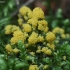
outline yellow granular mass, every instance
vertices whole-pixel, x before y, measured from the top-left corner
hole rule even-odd
[[[44,18],[44,14],[43,10],[39,7],[35,7],[37,8],[33,9],[33,19],[34,17],[38,19],[43,19]]]
[[[28,17],[31,18],[32,18],[33,14],[34,13],[30,10],[28,13]]]
[[[43,42],[44,41],[44,37],[42,36],[38,36],[38,42]]]
[[[37,43],[38,38],[37,40],[38,34],[34,32],[32,32],[32,33],[28,39],[28,43],[30,44],[34,44]]]
[[[21,25],[23,24],[23,19],[21,18],[18,19],[18,24]]]
[[[24,18],[24,20],[28,21],[27,20],[29,19],[28,16],[25,15]]]
[[[10,41],[12,45],[16,44],[18,41],[19,40],[15,37],[12,37]]]
[[[37,50],[36,53],[41,53],[41,50]]]
[[[16,31],[20,30],[19,26],[13,25],[12,26],[11,33],[12,31],[12,33]]]
[[[60,33],[62,34],[66,31],[64,29],[60,28]]]
[[[52,52],[49,48],[45,53],[44,51],[45,54],[50,55],[52,54]]]
[[[23,26],[22,26],[24,31],[27,32],[31,32],[32,29],[30,25],[28,24],[23,24]]]
[[[48,49],[48,47],[43,47],[41,51],[45,53]]]
[[[24,41],[24,36],[22,31],[18,30],[19,31],[15,31],[13,34],[13,36],[10,41],[11,43],[12,44],[16,44],[20,39],[23,43]]]
[[[61,34],[61,38],[65,39],[66,37],[66,35],[65,34]]]
[[[66,56],[63,56],[63,60],[66,60]]]
[[[7,25],[5,28],[5,34],[11,34],[11,31],[12,25]]]
[[[39,30],[43,31],[44,29],[45,28],[41,25],[43,24],[38,24],[38,30]]]
[[[30,57],[31,56],[26,56],[26,59],[29,59]]]
[[[41,50],[41,46],[38,46],[37,49],[40,50]]]
[[[43,45],[46,45],[46,42],[44,40]]]
[[[49,23],[45,20],[41,20],[37,22],[39,23],[37,24],[42,24],[43,27],[46,27],[48,24]]]
[[[56,34],[57,33],[63,34],[65,32],[64,29],[57,27],[53,29],[52,32]]]
[[[46,33],[48,32],[49,28],[47,27],[45,27],[43,31]]]
[[[29,46],[28,42],[26,45],[25,43],[25,47],[28,47]]]
[[[24,6],[19,9],[19,13],[23,16],[28,16],[30,19],[32,17],[32,13],[31,9],[25,6]]]
[[[35,52],[28,52],[33,56],[35,56]]]
[[[48,24],[47,21],[43,20],[39,21],[38,22],[38,30],[45,31],[45,27],[46,28]]]
[[[48,47],[43,47],[41,51],[45,54],[50,55],[52,54],[52,52],[49,48],[48,50]]]
[[[55,34],[52,32],[48,32],[46,36],[46,40],[49,42],[51,42],[55,40],[56,38]]]
[[[7,30],[6,29],[5,34],[11,34],[11,30]]]
[[[11,53],[13,50],[10,44],[7,44],[5,48],[8,53]]]
[[[51,43],[47,43],[47,46],[53,50],[55,49],[55,45],[53,43],[49,44]]]
[[[17,54],[20,50],[16,48],[15,49],[14,47],[13,52]]]
[[[36,18],[33,18],[29,19],[27,23],[32,25],[33,28],[36,28],[38,21]]]
[[[69,38],[70,36],[69,34],[66,34],[66,37]]]
[[[20,30],[16,31],[13,33],[14,38],[15,37],[23,36],[23,32]]]
[[[7,25],[5,28],[5,30],[13,28],[12,27],[12,25]]]
[[[23,31],[24,39],[25,41],[28,36],[28,33],[24,32]]]
[[[29,68],[29,70],[39,70],[39,69],[37,65],[30,65]]]
[[[43,70],[47,69],[49,66],[50,65],[44,65]]]

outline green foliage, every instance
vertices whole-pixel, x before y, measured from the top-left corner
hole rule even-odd
[[[0,19],[10,15],[15,9],[16,5],[15,6],[15,1],[13,0],[4,0],[4,3],[0,3]]]
[[[9,40],[10,36],[6,36],[4,32],[4,29],[7,24],[11,24],[12,22],[11,23],[12,16],[10,16],[12,12],[13,13],[16,9],[15,10],[16,6],[16,5],[14,0],[3,0],[1,4],[0,2],[0,46],[1,50],[0,48],[0,53],[4,53],[4,47],[7,42],[8,44],[8,38]]]
[[[12,56],[10,57],[8,56],[9,59],[8,62],[10,66],[9,67],[11,66],[11,69],[13,69],[13,70],[19,70],[25,68],[25,70],[29,70],[26,68],[30,66],[28,64],[30,64],[30,62],[29,61],[33,62],[32,61],[35,62],[36,60],[37,64],[39,64],[40,65],[39,68],[41,68],[42,69],[42,61],[44,64],[48,64],[49,66],[47,70],[70,70],[70,63],[69,62],[70,62],[70,55],[69,54],[70,54],[70,45],[69,42],[64,42],[64,43],[62,43],[62,45],[59,44],[59,46],[57,46],[57,44],[56,44],[56,49],[55,52],[52,54],[52,57],[51,56],[48,57],[48,56],[45,58],[36,59],[39,58],[36,56],[34,57],[28,54],[27,51],[26,50],[25,46],[23,44],[21,41],[18,44],[20,44],[18,47],[20,47],[22,45],[22,48],[24,46],[24,48],[25,50],[23,50],[23,52],[21,52],[22,51],[22,49],[20,48],[20,52],[18,52],[24,54],[22,57],[21,54],[19,56],[21,56],[21,57],[18,58],[15,57],[15,54],[14,57]],[[66,56],[66,60],[63,59],[63,56]],[[29,56],[28,60],[25,56]],[[15,62],[16,63],[15,66],[13,66]],[[42,54],[37,56],[42,56]],[[22,60],[23,57],[24,57],[25,59]],[[24,52],[27,52],[24,54]],[[20,59],[22,59],[20,60]],[[40,61],[41,60],[41,61]],[[40,64],[41,64],[41,65]],[[12,65],[12,66],[11,65]],[[13,67],[12,67],[13,66]],[[13,68],[14,67],[14,68]]]
[[[46,0],[46,2],[42,4],[46,5],[46,6],[48,10],[48,14],[45,19],[48,21],[49,25],[49,26],[51,29],[49,30],[51,30],[56,27],[60,27],[64,28],[65,31],[69,33],[70,33],[70,27],[69,29],[70,23],[70,19],[69,18],[65,18],[63,15],[63,12],[61,8],[60,7],[56,9],[58,10],[56,11],[54,15],[51,5],[52,2],[54,2],[58,5],[59,4],[60,6],[59,2],[60,4],[60,0],[55,1],[57,0]]]
[[[69,22],[70,24],[70,20],[68,19],[64,19],[63,15],[62,14],[62,10],[59,8],[56,13],[54,16],[54,14],[46,16],[46,20],[47,20],[51,29],[55,28],[56,27],[60,27],[64,28],[65,31],[69,33],[70,33],[69,29],[70,30],[69,26],[70,26]]]
[[[0,20],[0,46],[1,50],[0,48],[0,53],[4,53],[4,46],[7,41],[7,38],[4,32],[4,27],[8,24],[10,23],[10,17],[6,17],[8,18],[2,18],[4,19]]]

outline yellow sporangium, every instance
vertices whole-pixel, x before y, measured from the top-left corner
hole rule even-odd
[[[48,27],[49,26],[45,27],[43,31],[46,33],[47,33],[49,29]]]
[[[41,50],[41,46],[38,46],[37,49],[40,50]]]
[[[16,31],[13,33],[14,38],[15,37],[23,36],[23,32],[20,30]]]
[[[42,24],[43,27],[46,27],[48,24],[49,23],[45,20],[40,20],[39,19],[38,24]]]
[[[27,23],[32,25],[33,28],[37,28],[36,27],[38,23],[38,20],[36,18],[32,18],[28,20]]]
[[[22,31],[18,30],[19,31],[15,31],[13,34],[13,36],[10,41],[11,43],[12,44],[16,44],[20,39],[23,43],[24,42],[24,38],[25,39]]]
[[[32,13],[31,9],[26,6],[24,6],[19,9],[19,13],[23,16],[28,16],[28,18],[31,18],[32,17]]]
[[[48,47],[43,47],[41,51],[45,53],[48,49]]]
[[[29,46],[28,42],[26,45],[25,43],[25,47],[28,47]]]
[[[43,70],[47,69],[49,66],[50,65],[44,65]]]
[[[53,52],[49,49],[47,48],[49,47],[43,47],[41,51],[45,54],[47,55],[51,55],[52,53]]]
[[[20,30],[19,26],[13,25],[7,25],[5,28],[5,34],[10,34],[14,32],[15,31]]]
[[[32,32],[32,33],[28,39],[28,43],[30,44],[34,44],[37,43],[38,39],[36,38],[38,38],[38,34],[36,32]]]
[[[13,25],[12,26],[11,32],[14,33],[16,31],[20,30],[19,26]]]
[[[19,40],[15,37],[12,37],[10,41],[12,45],[16,44],[18,41]]]
[[[43,28],[42,24],[39,24],[38,26],[38,30],[44,31],[42,30],[44,30],[44,26]]]
[[[41,50],[37,50],[36,53],[41,53]]]
[[[64,32],[64,29],[57,27],[53,29],[52,32],[56,34],[57,33],[64,34],[65,30]]]
[[[55,50],[55,45],[52,43],[47,43],[47,46],[53,50]]]
[[[48,32],[46,35],[46,40],[49,42],[51,42],[55,40],[56,38],[55,34],[52,32]]]
[[[29,70],[39,70],[39,69],[37,65],[30,65],[29,68]]]
[[[27,15],[28,15],[28,18],[32,18],[33,12],[30,10]]]
[[[11,34],[12,25],[7,25],[5,28],[5,34]]]
[[[20,50],[16,48],[14,48],[13,51],[16,55]]]
[[[33,56],[35,56],[35,52],[28,52]]]
[[[43,20],[39,20],[41,21],[38,21],[38,30],[39,30],[43,31],[47,26],[48,25],[47,21]]]
[[[9,55],[13,50],[10,44],[7,44],[5,48]]]
[[[43,52],[47,55],[51,55],[52,53],[53,52],[49,49],[45,52]]]
[[[63,56],[63,60],[66,60],[66,56]]]
[[[6,29],[5,34],[11,34],[11,30],[7,30]]]
[[[66,35],[65,34],[61,34],[61,38],[65,39],[66,37]]]
[[[43,42],[44,41],[44,37],[40,35],[38,37],[38,42]]]
[[[23,32],[24,39],[25,41],[28,36],[28,33],[27,32]]]
[[[18,19],[18,24],[21,25],[23,24],[23,19],[21,18]]]
[[[70,38],[70,35],[68,34],[66,34],[66,38]]]
[[[38,19],[43,19],[45,17],[44,14],[43,10],[39,7],[35,7],[37,8],[33,9],[33,19],[34,17]]]
[[[23,27],[23,31],[27,32],[31,32],[32,29],[30,25],[28,24],[23,24],[22,27]]]

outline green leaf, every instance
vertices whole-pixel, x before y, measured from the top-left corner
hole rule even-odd
[[[62,70],[61,67],[55,67],[53,68],[51,69],[53,70]]]
[[[65,19],[63,22],[63,24],[67,26],[69,22],[69,19]]]
[[[12,9],[14,5],[14,0],[10,0],[8,4],[9,8]]]
[[[8,7],[6,7],[3,9],[4,15],[5,16],[9,15],[8,14]]]
[[[60,7],[57,11],[57,14],[61,14],[62,13],[62,9]]]
[[[58,20],[53,20],[51,24],[52,28],[54,28],[58,26]]]
[[[24,52],[25,51],[25,47],[22,42],[23,41],[18,41],[18,47],[20,50]]]
[[[23,62],[19,62],[17,63],[16,63],[14,68],[16,69],[14,70],[20,70],[22,67],[23,69],[29,66],[27,63]]]
[[[11,18],[12,17],[7,17],[2,19],[1,18],[0,23],[1,23],[9,21]]]
[[[42,58],[43,62],[51,64],[49,63],[51,63],[51,59],[47,57],[48,58],[43,58],[43,60]]]

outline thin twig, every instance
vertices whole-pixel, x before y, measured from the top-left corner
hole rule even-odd
[[[25,6],[29,5],[29,4],[34,2],[36,0],[29,0],[24,4],[21,6]]]
[[[15,0],[17,7],[18,9],[19,7],[19,0]]]
[[[28,0],[26,3],[21,6],[14,12],[10,15],[12,17],[16,15],[18,12],[20,7],[21,9],[22,6],[26,6],[34,2],[36,0]],[[17,1],[18,0],[16,0],[16,1]],[[18,6],[18,3],[17,4]]]

